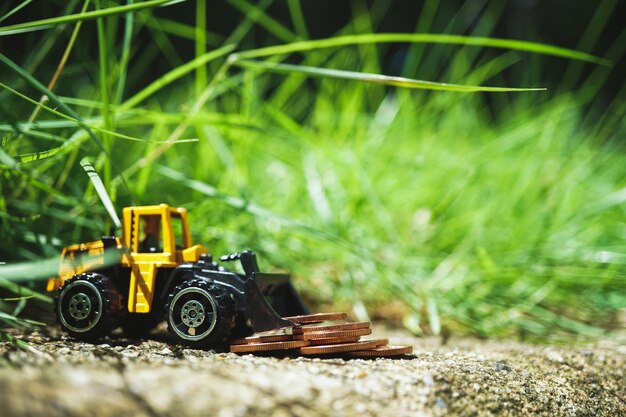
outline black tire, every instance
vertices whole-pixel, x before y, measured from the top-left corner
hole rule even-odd
[[[74,338],[89,341],[94,340],[106,335],[115,327],[117,319],[123,308],[122,303],[122,297],[110,279],[99,273],[84,273],[75,276],[65,282],[59,290],[54,306],[61,328]]]
[[[165,311],[169,331],[184,344],[195,347],[205,347],[217,344],[225,339],[234,325],[235,311],[235,303],[225,289],[202,279],[191,279],[177,286],[169,296]]]
[[[163,321],[162,310],[153,305],[153,310],[149,313],[128,313],[119,320],[119,324],[123,331],[124,336],[131,338],[143,338],[162,321]]]

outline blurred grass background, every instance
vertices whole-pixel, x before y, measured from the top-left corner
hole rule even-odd
[[[90,157],[120,210],[124,205],[165,203],[190,208],[194,241],[204,243],[217,255],[252,247],[260,256],[262,269],[290,269],[297,287],[316,308],[353,309],[354,314],[403,325],[415,333],[471,333],[480,335],[564,339],[614,336],[623,330],[626,301],[626,189],[624,137],[626,130],[623,73],[626,30],[614,21],[624,5],[612,0],[598,2],[584,21],[559,39],[566,12],[546,37],[523,12],[513,20],[510,9],[531,2],[481,1],[436,2],[349,1],[332,11],[331,2],[319,2],[318,8],[296,0],[187,1],[161,8],[158,1],[144,9],[91,20],[54,21],[44,30],[26,32],[25,22],[130,5],[134,7],[143,2],[52,0],[41,5],[28,1],[3,2],[0,6],[0,83],[36,101],[43,95],[26,73],[56,94],[42,104],[87,123],[96,140],[83,128],[3,88],[0,94],[0,262],[33,262],[57,256],[64,245],[97,239],[111,224],[78,161]],[[515,50],[463,45],[398,42],[341,46],[273,56],[267,60],[325,68],[394,75],[447,83],[516,87],[548,87],[548,92],[488,93],[411,90],[336,79],[304,77],[225,65],[229,53],[323,37],[406,31],[486,37],[501,34],[503,25],[518,39],[544,43],[573,38],[566,46],[610,60],[609,66]],[[29,324],[17,318],[27,301],[3,300],[1,320],[11,326]],[[27,297],[44,298],[0,277],[0,286]],[[23,25],[9,33],[1,30],[12,25]]]

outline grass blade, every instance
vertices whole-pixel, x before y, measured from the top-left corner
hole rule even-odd
[[[244,0],[228,0],[228,3],[236,8],[244,14],[249,16],[255,14],[257,23],[266,29],[270,33],[283,42],[289,42],[298,38],[293,32],[276,20],[264,12],[263,8],[252,4]]]
[[[522,51],[586,61],[607,66],[611,65],[611,61],[585,53],[565,48],[539,43],[519,40],[496,38],[441,34],[409,33],[384,33],[380,34],[370,34],[350,35],[317,40],[303,41],[245,51],[238,54],[238,58],[254,58],[329,48],[351,45],[400,42],[411,43],[424,43],[447,44],[487,47]]]
[[[59,117],[73,122],[78,126],[87,129],[92,129],[112,136],[121,139],[132,141],[148,143],[179,143],[196,142],[199,140],[195,138],[189,139],[167,140],[154,140],[142,139],[122,134],[109,130],[88,124],[76,118],[57,111],[36,101],[1,83],[0,82],[0,87],[8,90],[14,94],[35,105]]]
[[[119,110],[123,111],[134,107],[151,95],[197,68],[213,60],[232,52],[236,46],[234,43],[230,45],[227,45],[198,57],[187,63],[178,67],[162,76],[137,93],[122,104]]]
[[[70,54],[74,46],[79,32],[83,22],[78,22],[75,26],[70,37],[70,39],[61,58],[54,73],[52,78],[47,86],[48,90],[52,91],[54,88],[59,78],[61,73],[67,62]],[[32,123],[37,117],[41,108],[36,106],[28,120],[29,123]],[[90,0],[85,0],[83,5],[82,12],[86,11]],[[47,96],[43,96],[39,101],[43,104],[47,100]]]
[[[144,22],[146,26],[175,36],[195,41],[196,39],[196,29],[194,26],[160,17],[157,19],[152,16],[147,16]],[[207,45],[218,46],[222,44],[223,36],[207,30],[203,36],[206,39]]]
[[[41,93],[46,96],[54,103],[73,118],[80,121],[80,117],[58,97],[25,70],[6,57],[4,54],[0,53],[0,61],[6,65],[33,87]],[[110,160],[110,155],[104,147],[102,143],[86,125],[82,125],[90,137],[103,152]],[[37,106],[41,104],[23,95],[3,84],[0,85],[5,88],[22,97],[30,101]],[[128,187],[124,182],[125,187],[128,191]],[[43,105],[42,106],[47,109],[52,110]]]
[[[121,229],[121,222],[117,214],[113,203],[102,180],[95,169],[87,159],[83,158],[80,162],[80,164],[91,181],[106,210],[109,214],[116,228],[117,229]]]
[[[269,7],[275,0],[261,0],[254,8],[245,13],[245,18],[241,20],[236,28],[229,35],[225,42],[227,44],[240,42],[258,21],[261,17],[261,13]]]
[[[103,105],[101,112],[103,119],[103,126],[105,130],[109,131],[113,129],[110,107],[110,100],[108,76],[109,68],[111,64],[111,60],[109,54],[108,41],[105,35],[106,30],[105,25],[106,19],[102,18],[98,18],[96,22],[98,53],[98,75],[100,96],[100,100]],[[103,175],[105,187],[110,184],[111,174],[111,168],[110,159],[105,159],[103,166]],[[107,152],[111,153],[111,136],[107,133],[103,133],[101,137],[103,145]],[[101,9],[102,0],[95,0],[96,9]]]
[[[296,32],[299,37],[304,39],[308,39],[309,35],[306,23],[300,2],[300,0],[288,0],[288,6],[292,22]]]
[[[131,43],[133,31],[134,19],[134,15],[131,13],[127,13],[125,17],[124,31],[122,47],[122,53],[120,59],[119,67],[120,67],[118,80],[115,92],[114,100],[114,104],[118,105],[121,102],[126,84],[128,66],[130,55]],[[134,0],[128,0],[128,4],[132,4]]]
[[[436,82],[412,79],[401,77],[341,70],[287,64],[273,63],[265,61],[247,60],[234,61],[234,65],[246,68],[261,70],[291,75],[297,74],[315,77],[324,77],[351,80],[398,87],[418,89],[464,92],[513,92],[536,91],[545,91],[545,88],[519,88],[497,87],[462,85]]]
[[[160,165],[156,168],[160,174],[191,189],[222,202],[226,205],[251,215],[258,218],[271,219],[291,228],[305,232],[308,235],[320,239],[343,243],[350,247],[355,247],[352,243],[344,240],[337,236],[303,223],[291,219],[275,213],[248,200],[223,193],[216,188],[203,182],[188,178],[179,172],[165,166]]]
[[[46,279],[57,274],[59,263],[59,258],[53,258],[42,261],[21,263],[15,264],[0,265],[0,287],[4,288],[16,294],[33,298],[51,304],[52,298],[11,281],[14,280],[27,280]]]
[[[1,17],[0,18],[0,22],[1,22],[20,10],[33,1],[31,0],[25,0],[20,4],[15,7],[7,13]]]
[[[195,39],[195,57],[198,58],[206,54],[206,0],[196,0],[196,16]],[[195,88],[196,96],[200,95],[207,82],[207,70],[205,66],[201,65],[195,68]]]
[[[592,50],[597,42],[599,37],[602,32],[601,28],[605,26],[607,22],[613,14],[615,8],[620,0],[605,0],[599,3],[598,7],[593,16],[590,20],[587,27],[578,44],[576,49],[587,50]],[[571,89],[579,79],[584,68],[582,63],[578,62],[573,62],[568,65],[567,70],[564,75],[561,82],[565,89]]]
[[[28,30],[28,31],[45,29],[51,27],[62,24],[93,19],[126,13],[159,6],[164,6],[180,2],[181,0],[171,1],[173,0],[150,0],[144,2],[112,7],[83,13],[74,14],[52,18],[44,19],[28,22],[2,27],[0,29],[0,36],[13,34]]]

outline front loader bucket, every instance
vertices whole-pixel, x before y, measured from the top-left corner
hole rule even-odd
[[[255,273],[254,276],[265,298],[272,307],[281,317],[311,314],[310,310],[299,296],[297,292],[291,283],[289,275],[281,274]]]
[[[310,311],[298,295],[296,291],[289,281],[289,276],[281,274],[270,274],[255,272],[245,281],[245,289],[248,306],[248,314],[254,333],[294,326],[293,322],[283,319],[282,317],[310,314]]]

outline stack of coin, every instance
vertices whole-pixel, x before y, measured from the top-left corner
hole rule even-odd
[[[362,336],[367,336],[371,334],[370,322],[346,322],[347,314],[343,313],[319,313],[285,318],[298,325],[289,329],[253,335],[249,337],[231,340],[230,351],[237,353],[294,353],[307,356],[337,356],[353,358],[373,358],[402,356],[412,352],[412,346],[390,346],[387,339],[361,339]]]

